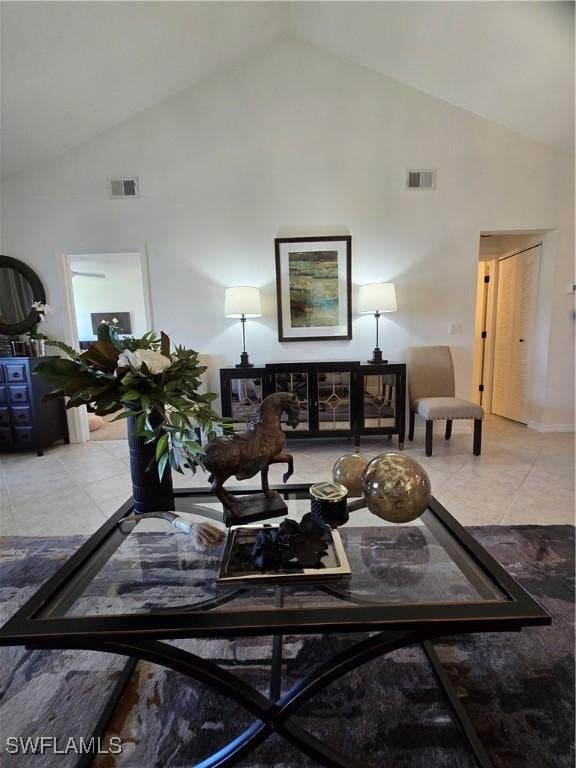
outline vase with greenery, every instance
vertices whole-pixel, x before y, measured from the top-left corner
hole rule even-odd
[[[45,398],[67,398],[66,409],[86,405],[89,412],[104,416],[117,413],[115,420],[127,417],[135,512],[150,512],[174,509],[171,469],[182,473],[186,468],[194,472],[203,465],[204,444],[223,431],[222,421],[210,406],[216,395],[211,393],[199,394],[201,377],[206,369],[200,365],[195,351],[177,345],[171,353],[169,337],[162,333],[160,339],[151,331],[139,339],[119,337],[114,329],[102,325],[97,341],[81,354],[61,342],[47,341],[67,354],[67,358],[47,360],[36,367],[37,373],[54,388]]]

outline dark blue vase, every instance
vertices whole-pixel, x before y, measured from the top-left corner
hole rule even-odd
[[[133,490],[134,512],[139,513],[174,510],[174,496],[170,464],[166,466],[162,479],[159,479],[157,465],[155,460],[156,442],[145,443],[145,439],[134,435],[136,418],[131,416],[127,418],[128,426],[128,437],[131,473]],[[156,426],[153,416],[151,420],[152,425]],[[157,424],[160,418],[157,414]]]

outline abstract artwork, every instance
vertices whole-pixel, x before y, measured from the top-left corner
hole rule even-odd
[[[292,327],[338,326],[338,266],[337,251],[329,251],[293,252],[288,253],[289,263],[290,311]]]
[[[276,238],[276,264],[279,341],[289,341],[341,339],[351,339],[351,238],[347,236],[334,237]]]

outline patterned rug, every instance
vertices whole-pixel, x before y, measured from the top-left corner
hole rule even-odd
[[[572,768],[574,708],[573,616],[574,588],[574,529],[570,526],[521,526],[471,528],[471,532],[554,616],[551,628],[528,628],[520,633],[462,636],[434,644],[496,768]],[[405,649],[361,667],[317,695],[296,718],[306,730],[370,768],[472,768],[475,764],[420,648]],[[7,755],[6,740],[9,736],[56,736],[61,741],[90,734],[123,661],[105,654],[66,651],[46,652],[1,648],[0,653],[0,755],[5,768],[74,766],[77,755]],[[103,755],[96,759],[95,768],[182,768],[195,765],[252,722],[246,712],[214,692],[175,673],[140,662],[110,725],[108,736],[120,736],[123,747],[121,756]],[[4,622],[79,545],[81,537],[0,539],[0,619]],[[184,641],[177,644],[216,661],[267,694],[271,637],[224,641]],[[358,635],[286,637],[283,676],[285,689],[327,656],[360,639]],[[245,768],[312,768],[314,764],[279,737],[270,738],[240,764]]]

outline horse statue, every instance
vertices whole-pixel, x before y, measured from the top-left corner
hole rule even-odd
[[[268,395],[261,404],[258,420],[249,424],[246,431],[216,438],[205,448],[204,466],[211,473],[208,479],[213,492],[232,516],[238,516],[240,512],[238,500],[222,486],[233,474],[237,480],[248,479],[260,472],[262,491],[268,499],[279,495],[269,488],[268,471],[271,464],[286,463],[289,467],[283,476],[284,484],[293,473],[293,456],[283,451],[286,441],[286,436],[281,425],[281,415],[285,412],[288,417],[288,423],[294,430],[299,422],[298,416],[299,406],[298,398],[291,393],[281,392]]]

